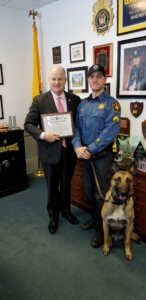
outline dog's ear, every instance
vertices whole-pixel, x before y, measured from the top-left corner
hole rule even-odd
[[[127,169],[132,175],[135,175],[136,171],[136,167],[137,169],[136,164],[137,163],[133,162],[130,164],[129,165]]]
[[[113,162],[112,165],[112,174],[115,174],[120,168],[120,166],[115,162]]]

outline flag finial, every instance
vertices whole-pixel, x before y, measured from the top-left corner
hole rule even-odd
[[[29,16],[32,16],[33,20],[33,23],[35,23],[35,17],[38,16],[38,11],[36,11],[33,9],[29,11]]]

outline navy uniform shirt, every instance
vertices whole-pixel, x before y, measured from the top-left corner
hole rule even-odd
[[[130,73],[128,84],[128,89],[132,86],[134,86],[134,90],[146,90],[146,62],[140,62],[140,64],[138,66],[136,65],[133,66]]]
[[[76,128],[76,132],[75,136],[72,141],[74,148],[79,147],[84,145],[88,146],[91,153],[97,153],[103,150],[112,143],[117,136],[119,132],[120,128],[120,116],[121,112],[119,102],[109,95],[103,91],[97,98],[92,99],[91,95],[87,98],[81,101],[77,109]]]

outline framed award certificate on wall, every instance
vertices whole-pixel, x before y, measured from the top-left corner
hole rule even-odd
[[[146,0],[131,1],[129,0],[117,0],[117,35],[125,34],[136,31],[140,30],[144,30],[146,27]]]

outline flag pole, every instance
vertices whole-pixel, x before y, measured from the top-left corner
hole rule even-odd
[[[37,29],[36,24],[35,17],[38,17],[38,11],[36,11],[33,9],[29,11],[29,16],[32,16],[33,22],[33,81],[32,92],[32,96],[33,98],[38,95],[41,94],[42,85],[41,81],[40,68],[40,64],[38,46],[37,33]],[[41,163],[38,157],[38,169],[31,175],[38,176],[44,176],[44,173],[41,167]]]

